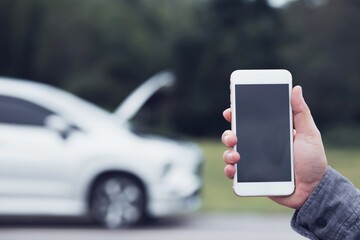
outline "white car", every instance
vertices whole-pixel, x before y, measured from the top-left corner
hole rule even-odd
[[[200,173],[204,155],[194,143],[176,141],[156,136],[140,136],[131,131],[128,122],[155,91],[170,84],[174,81],[170,73],[164,72],[154,76],[132,93],[114,113],[110,113],[65,91],[43,84],[0,77],[0,215],[13,216],[11,215],[90,216],[95,220],[105,226],[111,228],[129,226],[139,223],[145,216],[158,217],[197,210],[200,205],[200,191],[202,184]]]

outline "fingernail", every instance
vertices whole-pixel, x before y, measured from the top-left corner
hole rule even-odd
[[[229,136],[228,135],[224,135],[224,141],[227,142],[228,142]]]
[[[303,97],[303,93],[302,88],[303,87],[299,86],[301,97]]]

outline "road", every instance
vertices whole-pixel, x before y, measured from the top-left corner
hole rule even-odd
[[[158,221],[150,225],[139,226],[135,229],[115,230],[106,230],[81,220],[65,219],[0,219],[0,240],[78,240],[82,239],[87,240],[116,240],[120,239],[133,240],[153,239],[160,240],[170,240],[184,239],[188,240],[237,239],[247,239],[254,240],[261,239],[287,240],[291,239],[298,240],[305,239],[294,232],[291,228],[289,224],[291,216],[287,215],[249,215],[229,214],[207,213],[201,213],[174,218],[169,218]]]

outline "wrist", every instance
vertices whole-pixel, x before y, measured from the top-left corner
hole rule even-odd
[[[308,183],[303,183],[298,185],[297,187],[299,192],[297,198],[297,200],[292,208],[296,209],[300,209],[306,202],[315,189],[318,184],[319,184],[320,180],[318,181],[310,184]]]
[[[327,165],[325,166],[316,170],[318,170],[316,174],[313,174],[317,177],[313,177],[310,181],[307,177],[307,179],[302,179],[298,180],[298,184],[295,185],[298,189],[299,194],[298,195],[298,202],[294,209],[298,209],[302,207],[306,202],[317,187],[324,177],[324,176],[328,170],[328,166]]]

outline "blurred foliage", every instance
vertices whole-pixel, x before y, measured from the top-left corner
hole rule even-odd
[[[292,39],[291,43],[284,47],[283,54],[283,59],[287,59],[288,67],[293,74],[296,81],[304,87],[304,94],[317,121],[324,130],[341,125],[346,125],[350,122],[354,125],[359,125],[360,121],[360,69],[357,64],[360,57],[360,14],[360,2],[355,0],[323,0],[323,5],[317,6],[308,3],[313,1],[296,2],[284,11],[284,16],[288,20],[287,31],[291,33]]]
[[[50,0],[0,0],[0,75],[29,79],[61,87],[108,109],[112,110],[135,88],[147,78],[161,69],[171,69],[177,74],[178,83],[164,101],[158,101],[147,106],[153,114],[143,114],[144,121],[152,123],[163,129],[198,136],[219,135],[227,126],[220,113],[229,105],[229,76],[233,70],[252,68],[288,68],[293,74],[295,83],[301,84],[309,104],[321,129],[327,129],[350,122],[358,127],[360,120],[360,71],[357,61],[360,55],[360,14],[360,2],[356,0],[330,0],[324,1],[298,0],[280,9],[271,8],[265,0],[71,0],[54,1]]]
[[[344,148],[355,148],[360,146],[360,128],[359,124],[349,123],[337,126],[333,126],[329,129],[327,129],[323,135],[324,142],[326,146],[335,147],[333,146]]]

